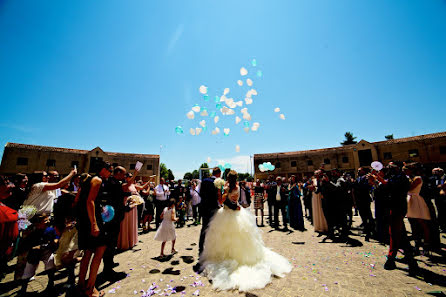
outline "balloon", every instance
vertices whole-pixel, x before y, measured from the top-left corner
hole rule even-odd
[[[220,131],[220,130],[217,126],[211,133],[214,135],[218,134]]]
[[[190,128],[190,134],[194,136],[195,136],[196,132],[195,134],[195,129],[194,128]]]
[[[371,166],[374,170],[379,171],[383,168],[383,164],[382,163],[378,161],[375,161],[371,163]]]
[[[235,111],[232,109],[228,109],[227,114],[227,115],[231,115],[235,114]]]
[[[220,98],[219,102],[226,102],[226,101],[228,98],[224,95],[223,94]]]
[[[235,122],[237,125],[241,120],[241,118],[237,116],[236,115]]]
[[[252,80],[248,78],[246,81],[246,82],[248,86],[252,86],[253,85],[253,81]]]
[[[251,89],[249,92],[253,95],[258,95],[257,91],[255,89]]]
[[[218,123],[219,119],[219,117],[217,116],[214,117],[214,122],[215,124]]]
[[[188,119],[194,119],[194,112],[193,111],[189,111],[186,115],[187,115]]]
[[[257,72],[257,76],[260,77],[262,77],[263,74],[261,70],[258,70]]]
[[[183,134],[184,132],[182,127],[181,126],[177,126],[175,129],[175,132],[178,134]]]
[[[256,67],[257,65],[256,59],[252,59],[251,63],[253,67]]]
[[[260,123],[259,122],[255,122],[254,121],[253,126],[259,127],[260,125]]]
[[[221,171],[225,171],[224,167],[222,166],[224,165],[218,165],[218,167],[219,167]]]
[[[247,133],[249,133],[250,129],[249,127],[244,127],[244,131]]]
[[[246,99],[245,97],[245,103],[248,105],[253,103],[253,102],[252,98],[247,97]]]
[[[275,170],[275,166],[273,165],[271,165],[270,169],[271,171]]]
[[[285,120],[285,115],[284,114],[280,114],[280,119]]]
[[[237,144],[235,148],[236,152],[240,152],[240,146],[238,145]]]
[[[261,172],[264,172],[265,170],[264,165],[263,164],[259,164],[259,166],[258,167]]]
[[[258,127],[256,126],[252,126],[251,129],[253,131],[257,131],[258,129]]]
[[[224,135],[227,136],[228,136],[230,132],[230,128],[224,128],[223,131],[224,131]]]
[[[244,121],[243,125],[244,123],[244,127],[250,127],[250,125],[249,121]]]
[[[224,168],[226,169],[230,169],[231,168],[231,164],[229,163],[225,163]]]
[[[280,108],[278,107],[277,106],[274,110],[274,112],[277,112],[275,113],[280,112]]]
[[[195,132],[197,136],[202,132],[202,128],[197,128],[196,127]]]
[[[207,94],[206,93],[203,97],[203,98],[205,101],[209,101],[209,95]]]
[[[199,114],[202,116],[208,116],[207,108],[204,107],[202,110],[203,111]]]
[[[237,83],[239,86],[243,86],[243,81],[239,80],[238,79]]]
[[[235,102],[237,106],[241,107],[242,105],[243,107],[243,101],[238,101],[236,102]]]
[[[211,157],[208,157],[207,159],[207,163],[211,163]]]
[[[250,121],[251,119],[251,115],[248,113],[244,113],[243,118],[244,119]]]
[[[224,91],[223,95],[225,95],[229,93],[230,89],[229,88],[225,88]]]
[[[206,125],[206,121],[204,120],[202,120],[202,122],[201,120],[199,124],[203,127],[207,126]]]
[[[215,117],[216,116],[216,112],[214,111],[213,111],[208,115],[211,117]]]
[[[101,215],[103,222],[109,222],[113,219],[115,214],[115,210],[114,210],[113,206],[109,205],[105,205],[102,209]]]
[[[242,108],[241,111],[242,115],[243,114],[247,112],[248,108],[244,107],[246,108]]]
[[[195,104],[192,108],[193,111],[198,113],[199,111],[200,113],[200,109],[201,109],[199,105],[197,104]]]
[[[206,94],[207,92],[207,87],[203,85],[202,84],[199,88],[199,92],[202,94]]]
[[[217,103],[216,106],[217,109],[221,109],[222,108],[222,104],[221,103]]]
[[[219,96],[215,96],[214,100],[216,103],[220,102],[220,97]]]
[[[240,75],[243,76],[247,75],[248,73],[247,69],[243,67],[240,69]]]
[[[207,127],[205,127],[207,126],[203,127],[203,132],[207,131]]]

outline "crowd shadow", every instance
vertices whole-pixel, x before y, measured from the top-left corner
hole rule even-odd
[[[179,270],[174,270],[174,268],[172,267],[170,267],[166,269],[162,272],[162,274],[167,275],[180,275],[181,271]]]

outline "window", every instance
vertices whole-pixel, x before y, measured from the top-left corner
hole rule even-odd
[[[28,158],[20,157],[18,158],[17,159],[17,165],[28,165]]]
[[[419,157],[419,154],[418,149],[413,149],[408,151],[409,155],[409,157]]]
[[[383,158],[386,160],[391,160],[392,158],[392,153],[390,152],[384,152],[383,154]]]
[[[324,164],[330,164],[330,159],[326,158],[325,160],[324,158]]]
[[[56,160],[52,159],[48,159],[46,165],[48,167],[55,167],[56,165]]]
[[[445,153],[446,155],[446,146],[440,146],[440,154],[444,155]]]
[[[291,167],[297,167],[297,162],[295,161],[291,161]]]
[[[74,168],[74,167],[79,168],[79,161],[72,161],[71,163],[71,167]]]
[[[347,156],[343,156],[345,157],[342,157],[342,162],[345,163],[349,163],[349,158]]]
[[[130,170],[134,170],[136,165],[137,164],[130,164]]]
[[[307,163],[308,166],[313,166],[313,161],[312,160],[308,160]]]
[[[147,170],[152,170],[153,168],[154,167],[150,164],[151,165],[147,165]]]
[[[281,167],[281,163],[279,162],[277,162],[275,166],[276,168],[280,168]]]

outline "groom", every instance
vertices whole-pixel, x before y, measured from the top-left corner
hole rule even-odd
[[[205,239],[205,233],[210,220],[214,214],[218,209],[218,189],[214,185],[214,179],[221,177],[221,171],[219,167],[214,167],[212,172],[212,176],[204,179],[201,184],[200,197],[201,195],[201,204],[200,213],[202,216],[202,227],[200,235],[199,244],[199,257],[203,250],[204,243]]]

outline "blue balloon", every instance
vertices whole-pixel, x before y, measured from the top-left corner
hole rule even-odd
[[[226,163],[224,166],[225,169],[230,169],[231,168],[231,164],[230,163]]]
[[[217,112],[213,111],[211,112],[210,112],[209,116],[211,117],[215,117],[216,113]]]
[[[115,212],[114,207],[110,205],[107,205],[102,208],[102,212],[101,214],[103,222],[109,222],[114,218]]]
[[[222,165],[218,165],[219,169],[222,171],[224,171],[225,170],[223,166]]]
[[[209,95],[207,94],[206,93],[203,97],[203,98],[205,101],[209,101]]]
[[[183,128],[181,126],[177,126],[175,129],[175,132],[178,134],[183,134]]]
[[[219,96],[215,96],[214,101],[215,99],[215,103],[216,103],[220,102],[220,97]]]

